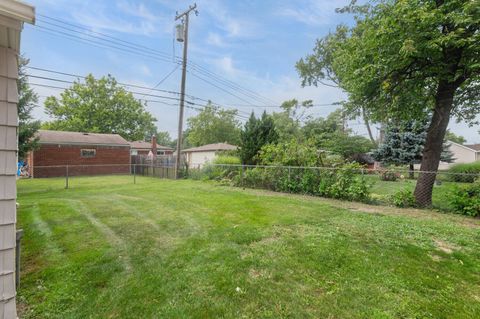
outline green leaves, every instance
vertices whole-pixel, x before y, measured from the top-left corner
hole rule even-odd
[[[58,130],[103,133],[116,133],[129,140],[141,140],[156,133],[155,118],[145,110],[145,105],[122,87],[118,85],[116,80],[110,75],[96,80],[90,73],[85,79],[85,83],[76,82],[62,93],[60,100],[53,96],[46,99],[45,106],[46,112],[55,120],[44,124],[44,128]]]
[[[238,121],[235,117],[237,114],[237,110],[230,110],[222,109],[209,103],[198,115],[187,119],[188,129],[188,133],[187,140],[190,145],[197,146],[214,143],[222,143],[224,142],[235,145],[239,144],[240,134],[240,125]]]
[[[32,111],[35,108],[38,101],[38,95],[30,88],[25,71],[25,67],[29,62],[29,60],[21,56],[19,58],[19,77],[17,83],[19,99],[17,105],[19,121],[18,140],[18,155],[19,159],[24,159],[29,151],[34,150],[37,146],[37,139],[34,138],[35,134],[40,127],[40,121],[33,120]]]

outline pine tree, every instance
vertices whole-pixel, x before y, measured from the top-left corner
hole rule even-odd
[[[252,113],[250,117],[241,133],[239,153],[242,163],[248,165],[254,165],[258,164],[258,159],[257,157],[258,153],[263,146],[270,143],[275,143],[278,139],[278,135],[276,131],[273,119],[265,112],[263,113],[261,118],[257,119],[252,111]]]
[[[409,165],[409,177],[414,178],[414,164],[420,163],[422,159],[423,149],[425,144],[427,132],[427,125],[428,121],[416,121],[409,121],[396,125],[392,124],[387,126],[384,144],[380,144],[378,148],[372,152],[372,157],[376,160],[386,164]],[[443,150],[441,160],[445,162],[454,162],[453,154],[450,152],[448,143],[444,142]]]

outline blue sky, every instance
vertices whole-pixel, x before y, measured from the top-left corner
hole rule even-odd
[[[351,17],[335,13],[335,8],[345,5],[349,0],[300,0],[296,1],[252,0],[237,1],[197,0],[199,16],[191,16],[190,25],[189,58],[198,65],[263,97],[252,96],[251,92],[234,90],[221,83],[206,79],[223,88],[219,89],[189,74],[186,93],[239,109],[245,115],[253,109],[257,112],[262,112],[264,108],[253,108],[239,105],[252,104],[258,105],[279,104],[285,100],[295,98],[300,100],[311,99],[318,104],[327,104],[345,99],[345,94],[338,89],[327,87],[312,87],[302,88],[294,66],[296,61],[310,52],[316,38],[324,36],[339,23],[351,23]],[[22,51],[31,61],[30,66],[83,75],[93,73],[96,77],[111,73],[120,82],[152,87],[174,70],[173,55],[181,55],[182,46],[174,42],[175,12],[184,10],[190,5],[191,1],[146,0],[142,1],[122,0],[64,0],[30,0],[37,10],[38,26],[55,29],[43,15],[86,26],[92,31],[99,32],[163,52],[164,62],[122,51],[96,47],[91,44],[71,40],[57,33],[37,27],[26,25],[22,37]],[[159,130],[168,131],[175,137],[177,124],[178,106],[149,103],[148,110],[156,117]],[[175,91],[179,91],[181,71],[179,67],[157,88]],[[471,142],[480,142],[477,128],[469,128],[465,125],[452,123],[451,128],[466,137]],[[333,106],[314,107],[310,112],[316,116],[325,116],[334,110]],[[35,87],[43,102],[45,96],[58,95],[60,90]],[[363,136],[366,132],[360,121],[354,120],[349,123],[352,129]],[[32,74],[68,80],[73,78],[31,70]],[[39,107],[35,112],[35,116],[43,120],[49,119]],[[60,84],[32,78],[31,82],[55,85]],[[186,117],[196,115],[196,110],[186,109]],[[136,90],[147,94],[148,90]]]

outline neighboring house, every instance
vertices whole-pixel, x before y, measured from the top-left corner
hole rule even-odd
[[[447,142],[450,144],[450,150],[453,154],[455,159],[454,163],[469,163],[477,161],[480,161],[480,144],[476,144],[464,145],[460,144],[450,141]]]
[[[169,147],[160,145],[156,143],[156,138],[154,135],[151,142],[141,141],[137,141],[129,142],[129,143],[131,147],[131,155],[148,155],[151,151],[153,155],[155,152],[157,156],[165,155],[169,155],[173,154],[173,149]]]
[[[215,144],[210,144],[183,150],[182,153],[185,155],[187,164],[191,168],[200,168],[207,163],[212,161],[219,153],[227,151],[232,151],[237,149],[237,146],[232,145],[225,143],[217,143]]]
[[[35,8],[22,2],[7,0],[0,0],[0,7],[0,296],[0,319],[17,319],[16,305],[15,260],[16,234],[16,169],[18,136],[17,135],[18,117],[17,113],[18,93],[17,83],[18,75],[18,55],[20,51],[20,35],[25,22],[34,24],[35,18]]]
[[[43,130],[39,130],[37,134],[39,146],[37,150],[30,152],[27,159],[30,169],[30,175],[33,177],[53,177],[64,176],[67,172],[66,164],[68,166],[68,176],[110,174],[126,174],[130,172],[130,144],[118,134],[107,134],[74,132]]]

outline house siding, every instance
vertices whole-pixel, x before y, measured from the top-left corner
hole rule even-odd
[[[66,165],[69,165],[68,172],[69,176],[90,175],[119,174],[128,174],[130,171],[130,146],[111,146],[89,145],[77,145],[41,144],[40,148],[34,151],[32,156],[28,156],[31,162],[30,165],[32,169],[31,174],[34,177],[54,177],[65,176],[66,172]],[[81,157],[81,149],[95,149],[96,153],[94,157],[90,158]]]
[[[459,145],[455,143],[451,143],[450,146],[450,150],[453,154],[455,159],[455,163],[469,163],[473,162],[477,160],[477,152],[476,152],[461,145]]]
[[[216,156],[216,152],[214,151],[206,151],[202,152],[187,152],[187,162],[190,168],[200,168],[206,164],[213,161]]]
[[[16,318],[15,298],[16,294],[15,283],[16,208],[16,169],[17,147],[17,128],[18,124],[17,105],[18,100],[17,91],[17,80],[18,76],[17,59],[17,53],[9,48],[0,46],[0,318]]]

